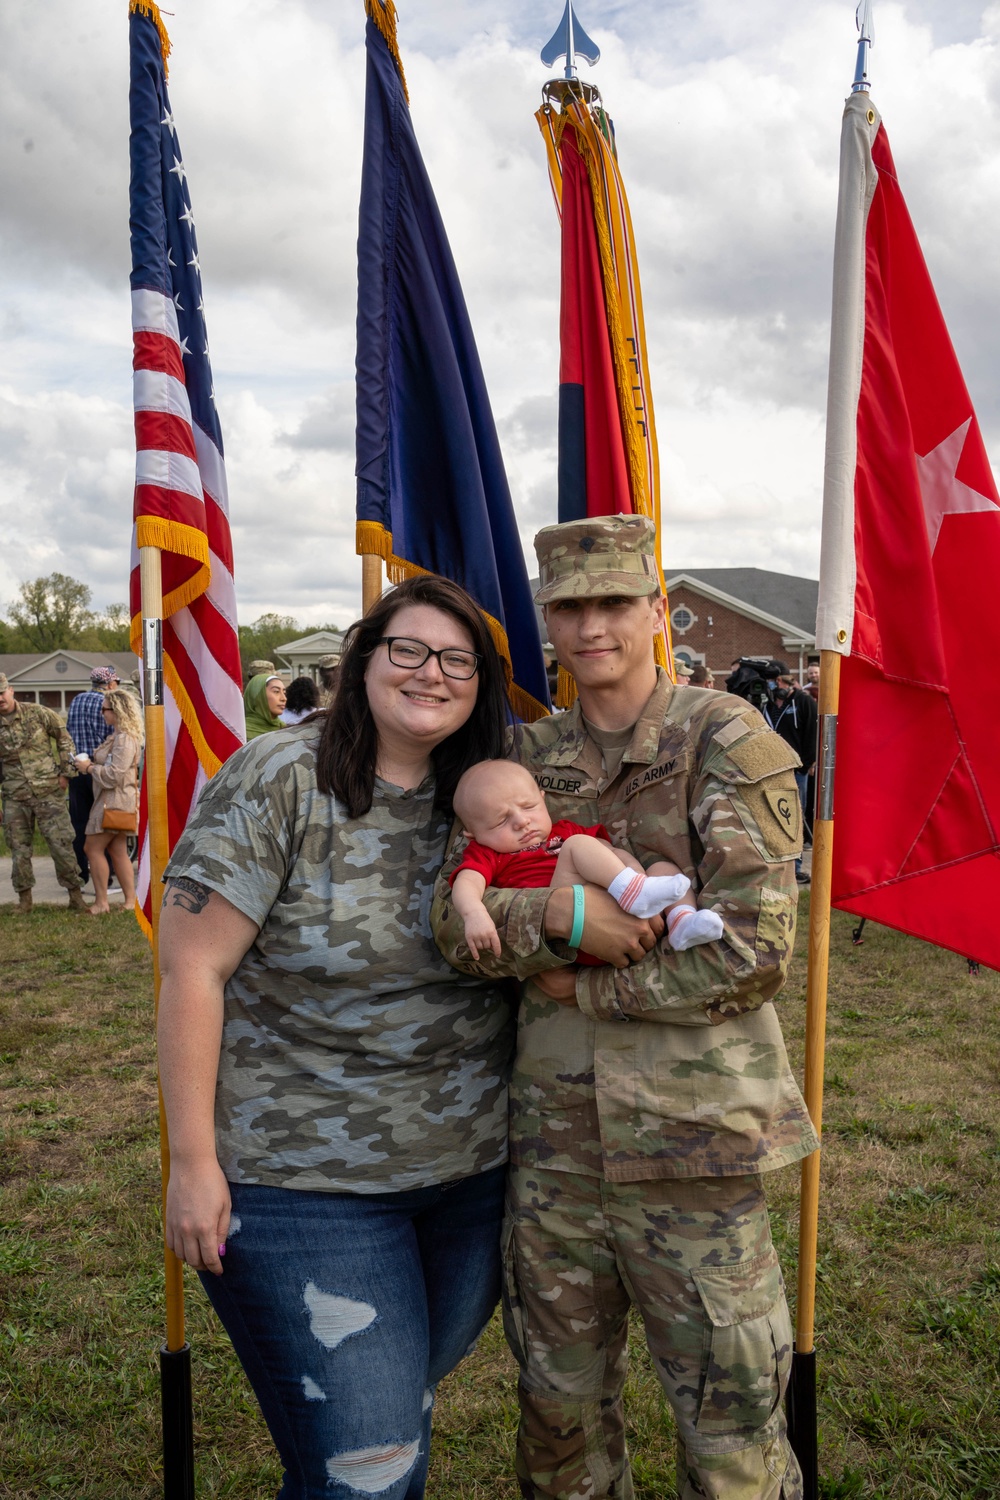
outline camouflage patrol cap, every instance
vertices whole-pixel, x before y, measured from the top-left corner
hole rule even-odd
[[[341,660],[337,655],[328,653],[320,657],[317,662],[318,669],[333,669],[339,666]]]
[[[8,678],[4,673],[0,672],[0,692],[7,690],[10,685]]]
[[[248,672],[251,676],[266,673],[274,673],[275,669],[274,665],[270,660],[258,659],[249,663]]]
[[[675,660],[675,671],[677,677],[687,679],[692,677],[693,673],[693,669],[688,663],[681,659]]]
[[[547,527],[536,535],[534,544],[539,564],[539,588],[534,597],[538,605],[573,597],[607,597],[617,595],[651,595],[659,592],[659,581],[655,554],[655,525],[648,518],[636,515],[615,515],[577,520]]]

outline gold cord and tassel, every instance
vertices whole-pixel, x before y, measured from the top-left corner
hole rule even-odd
[[[397,13],[393,0],[365,0],[365,10],[368,17],[380,32],[394,61],[398,71],[405,98],[409,104],[409,96],[403,67],[398,47],[397,34]]]
[[[168,77],[168,60],[171,50],[171,43],[158,6],[153,0],[129,0],[129,12],[143,15],[152,21],[156,28],[159,37],[164,68],[164,78]]]

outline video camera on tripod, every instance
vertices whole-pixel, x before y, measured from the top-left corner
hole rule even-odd
[[[726,691],[746,699],[762,713],[766,703],[775,701],[774,692],[778,677],[786,674],[787,669],[784,663],[770,657],[740,657],[738,668],[726,679]]]

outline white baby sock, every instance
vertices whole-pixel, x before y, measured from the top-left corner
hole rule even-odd
[[[677,906],[667,919],[667,934],[670,945],[676,951],[684,951],[694,946],[716,940],[722,936],[724,925],[717,912],[705,909],[695,909],[689,906]]]
[[[622,909],[638,917],[646,918],[657,914],[686,894],[690,888],[690,880],[682,874],[668,877],[649,876],[625,867],[606,888]]]

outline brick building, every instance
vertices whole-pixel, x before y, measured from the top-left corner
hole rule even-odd
[[[818,660],[815,636],[818,581],[754,568],[686,568],[665,577],[675,655],[692,665],[701,662],[722,678],[729,674],[732,660],[739,656],[768,655],[784,660],[800,678],[810,660]]]

